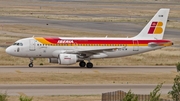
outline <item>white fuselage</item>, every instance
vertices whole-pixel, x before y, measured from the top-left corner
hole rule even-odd
[[[98,38],[98,40],[128,40],[132,41],[133,45],[129,46],[129,45],[124,43],[114,44],[106,45],[108,44],[99,44],[97,43],[92,46],[91,45],[73,44],[75,45],[64,44],[60,46],[55,44],[51,45],[52,44],[43,44],[33,38],[26,38],[24,39],[19,40],[15,43],[21,43],[24,45],[13,45],[7,48],[6,51],[8,53],[12,55],[20,57],[39,58],[57,58],[58,56],[58,54],[69,53],[77,53],[82,50],[103,50],[105,51],[98,52],[90,56],[91,59],[98,58],[110,58],[126,56],[136,54],[153,50],[158,49],[163,47],[164,46],[151,47],[147,45],[142,45],[136,40],[138,42],[133,42],[134,40],[130,39],[132,38],[126,39],[120,38],[122,39],[114,38]],[[82,38],[76,38],[79,40],[90,40],[91,38],[86,39]],[[67,40],[67,39],[68,38],[62,38],[60,39]],[[68,39],[69,40],[77,40],[75,39]],[[93,38],[92,40],[94,40]],[[110,50],[107,50],[108,49]]]

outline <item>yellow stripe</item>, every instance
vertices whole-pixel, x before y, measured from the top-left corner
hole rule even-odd
[[[129,44],[126,46],[148,46],[148,44]]]
[[[49,46],[114,46],[119,47],[132,46],[148,46],[148,44],[54,44],[49,42],[44,39],[40,38],[36,38],[37,40],[43,44],[45,44]]]
[[[51,43],[43,38],[44,37],[35,37],[36,40],[43,44],[53,44]]]

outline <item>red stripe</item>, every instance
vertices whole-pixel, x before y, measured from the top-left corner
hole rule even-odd
[[[58,42],[59,39],[60,41],[60,38],[56,38],[46,37],[48,38],[43,38],[45,39],[51,43],[55,43],[54,44]]]
[[[83,41],[79,40],[74,40],[75,43],[80,44],[134,44],[133,40],[87,40],[85,41],[81,40]],[[167,40],[137,40],[139,44],[148,44],[150,42],[162,43],[163,42],[171,42]]]
[[[55,38],[49,37],[51,38],[43,38],[45,39],[51,43],[53,44],[57,44],[59,40],[74,40],[72,41],[76,44],[134,44],[133,40],[104,40],[106,39],[102,40],[89,40],[83,39],[79,40],[67,39],[61,39],[57,37]],[[168,40],[135,40],[138,41],[139,44],[148,44],[150,42],[162,43],[167,42],[172,42]]]

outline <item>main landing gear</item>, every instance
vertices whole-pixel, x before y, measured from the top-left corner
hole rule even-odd
[[[93,64],[90,62],[88,62],[86,67],[89,68],[93,68]]]
[[[79,64],[80,67],[85,67],[86,65],[87,64],[83,61],[80,61]]]
[[[29,67],[32,68],[33,66],[33,58],[30,58],[30,60]]]
[[[93,64],[90,62],[87,63],[87,65],[84,61],[80,61],[79,64],[80,67],[85,67],[86,66],[88,68],[93,68]]]

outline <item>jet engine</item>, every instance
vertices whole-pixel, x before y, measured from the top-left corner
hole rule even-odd
[[[50,58],[48,59],[49,63],[58,63],[58,58]]]
[[[78,60],[77,55],[73,54],[59,54],[58,59],[58,63],[64,65],[66,65],[75,64],[77,61]]]

